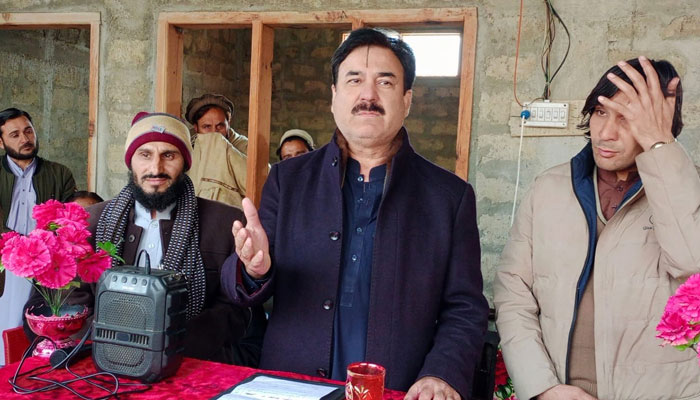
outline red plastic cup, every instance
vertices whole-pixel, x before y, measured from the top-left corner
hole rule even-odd
[[[377,364],[362,362],[351,363],[347,368],[347,377],[345,390],[346,400],[381,400],[383,396],[385,373],[385,368]]]

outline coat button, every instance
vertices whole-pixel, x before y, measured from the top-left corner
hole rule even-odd
[[[321,377],[327,378],[326,377],[328,376],[328,372],[327,369],[322,368],[318,368],[317,370],[317,374]]]
[[[337,166],[338,162],[338,157],[334,157],[332,162],[332,166],[334,167]]]
[[[333,301],[329,299],[327,299],[323,302],[322,306],[324,310],[330,310],[333,306]]]
[[[333,241],[337,241],[340,237],[340,233],[337,231],[331,231],[329,234],[329,238]]]
[[[128,236],[128,241],[130,242],[134,242],[135,240],[135,236],[132,234]]]

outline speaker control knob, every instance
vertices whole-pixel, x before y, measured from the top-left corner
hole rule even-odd
[[[121,283],[122,281],[122,283],[126,283],[127,281],[127,277],[122,277]]]

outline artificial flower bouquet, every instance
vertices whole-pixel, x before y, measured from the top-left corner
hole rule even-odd
[[[500,347],[498,348],[495,370],[495,376],[494,399],[503,400],[518,400],[515,394],[511,378],[509,376]]]
[[[80,286],[81,282],[91,283],[96,282],[104,271],[111,266],[111,257],[116,257],[116,247],[109,242],[97,243],[97,251],[86,240],[92,234],[87,230],[89,213],[76,203],[64,203],[54,200],[50,200],[33,208],[32,216],[37,222],[36,228],[26,236],[13,231],[7,232],[0,236],[0,271],[6,269],[18,276],[28,278],[45,300],[53,315],[59,316],[59,310],[73,289]]]
[[[700,339],[700,274],[694,274],[686,282],[679,287],[674,295],[669,298],[665,310],[657,327],[657,337],[664,340],[662,345],[670,344],[680,350],[684,350],[690,348],[697,352],[697,346]]]

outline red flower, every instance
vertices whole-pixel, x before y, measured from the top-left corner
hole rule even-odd
[[[87,283],[97,282],[103,272],[111,266],[111,259],[110,254],[100,249],[99,251],[90,255],[78,263],[78,272],[83,282],[89,282]]]
[[[496,366],[495,371],[495,384],[498,388],[498,386],[506,385],[509,377],[504,361],[501,350],[499,350],[497,354]]]

